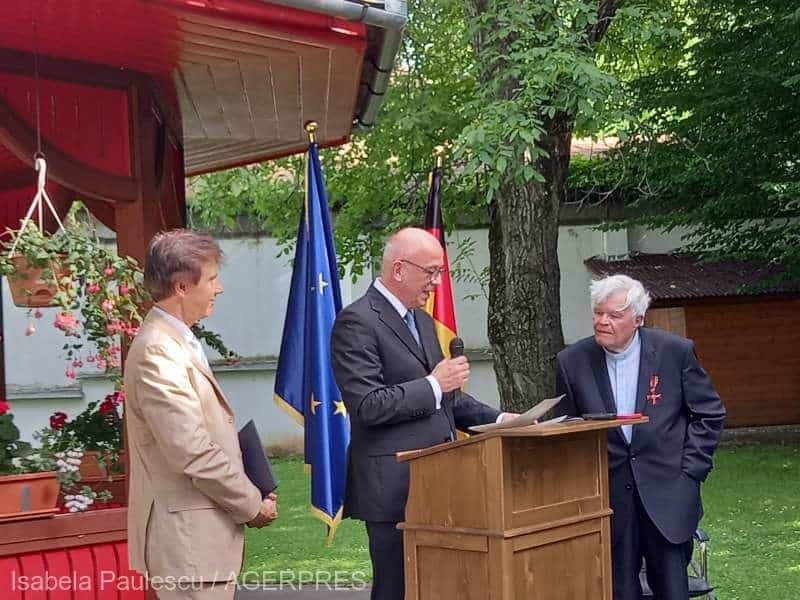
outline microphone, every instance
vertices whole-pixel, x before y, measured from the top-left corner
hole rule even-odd
[[[457,336],[452,338],[449,344],[450,358],[455,359],[464,355],[464,344],[463,339]],[[457,437],[454,417],[451,410],[445,411],[450,427],[450,441],[454,441]],[[459,394],[458,389],[453,392],[446,395],[452,405],[453,399],[453,394]],[[445,403],[443,398],[443,408]]]
[[[451,360],[464,355],[464,344],[463,340],[459,337],[455,337],[450,341],[449,348]]]

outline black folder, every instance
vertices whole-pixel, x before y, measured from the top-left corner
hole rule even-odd
[[[274,477],[271,465],[266,455],[257,430],[254,421],[250,420],[239,432],[239,441],[245,471],[249,479],[262,492],[262,498],[266,498],[266,496],[277,488],[277,482]]]

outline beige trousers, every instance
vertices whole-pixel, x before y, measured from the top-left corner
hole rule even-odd
[[[151,589],[155,591],[158,600],[233,600],[236,588],[236,584],[233,580],[228,582],[218,582],[198,583],[182,585],[178,584],[174,585],[158,585],[151,582]]]

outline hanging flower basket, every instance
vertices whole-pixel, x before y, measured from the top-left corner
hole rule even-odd
[[[17,306],[35,308],[62,305],[67,302],[72,282],[67,266],[68,255],[73,245],[70,236],[52,236],[44,230],[43,210],[46,205],[58,226],[60,232],[65,232],[63,224],[46,191],[46,174],[47,166],[43,156],[38,154],[35,158],[35,167],[38,172],[37,191],[25,216],[21,222],[19,230],[7,230],[4,235],[9,235],[9,239],[3,242],[3,248],[10,250],[0,258],[0,272],[7,276],[13,299]],[[38,208],[38,226],[31,220]]]
[[[57,504],[59,496],[60,484],[56,471],[42,472],[0,476],[0,522],[21,519],[26,519],[39,516],[47,516],[58,511]]]
[[[37,308],[59,306],[55,298],[59,289],[55,282],[68,278],[69,274],[67,270],[63,265],[63,256],[48,260],[49,265],[37,266],[31,264],[26,256],[18,255],[7,259],[13,267],[13,272],[7,278],[13,301],[16,306],[21,307]]]

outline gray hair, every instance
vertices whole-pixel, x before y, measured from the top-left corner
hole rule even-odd
[[[634,317],[644,317],[652,299],[641,282],[628,276],[620,274],[606,276],[601,279],[592,281],[590,285],[590,297],[592,309],[604,302],[613,294],[619,291],[626,291],[627,295],[624,309],[631,307]]]
[[[144,286],[156,302],[169,297],[174,293],[174,285],[181,277],[195,284],[199,281],[203,265],[210,263],[221,264],[223,253],[216,241],[208,234],[182,229],[159,232],[154,236],[147,247],[144,264]]]

